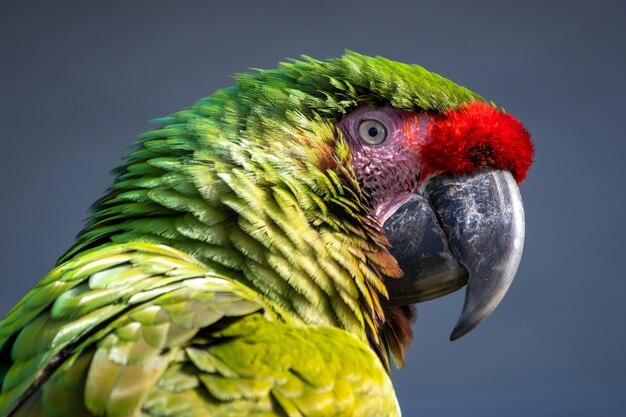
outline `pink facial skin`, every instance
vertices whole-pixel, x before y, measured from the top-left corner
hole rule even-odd
[[[422,164],[420,160],[419,147],[427,140],[431,118],[427,113],[414,113],[385,106],[383,107],[362,107],[354,111],[341,120],[338,126],[349,144],[353,159],[353,166],[362,191],[373,206],[377,219],[381,224],[419,188],[419,181]],[[376,120],[384,126],[387,132],[386,139],[378,145],[371,145],[360,139],[359,126],[364,120]]]

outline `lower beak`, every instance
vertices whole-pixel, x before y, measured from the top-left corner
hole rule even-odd
[[[396,305],[412,304],[440,297],[467,285],[464,307],[451,336],[451,341],[457,339],[470,331],[492,312],[503,298],[514,277],[521,258],[524,238],[524,212],[518,187],[510,172],[492,169],[462,176],[440,176],[432,178],[425,187],[423,196],[414,194],[387,219],[383,226],[392,246],[391,251],[404,272],[404,277],[397,279],[389,279],[386,283],[389,294],[389,303]]]

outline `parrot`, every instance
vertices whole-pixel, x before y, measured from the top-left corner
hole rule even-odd
[[[274,69],[252,69],[234,76],[233,86],[217,91],[182,110],[155,120],[157,127],[139,136],[113,174],[113,183],[93,205],[81,233],[56,264],[0,322],[0,416],[97,417],[355,416],[360,417],[401,416],[390,375],[392,364],[400,368],[414,336],[411,327],[416,318],[415,305],[465,288],[465,303],[450,339],[462,337],[490,314],[504,297],[518,269],[524,242],[524,213],[519,187],[533,161],[534,147],[527,129],[516,118],[474,92],[417,65],[347,51],[339,57],[320,60],[306,56],[281,63]]]

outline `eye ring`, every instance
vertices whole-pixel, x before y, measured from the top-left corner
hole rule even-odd
[[[383,124],[376,120],[372,119],[368,119],[361,121],[358,127],[358,133],[360,140],[369,145],[378,145],[384,142],[387,136],[387,131]]]

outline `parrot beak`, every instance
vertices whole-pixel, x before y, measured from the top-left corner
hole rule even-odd
[[[404,272],[403,278],[386,280],[390,303],[394,305],[406,305],[441,297],[467,285],[464,305],[459,319],[451,335],[451,340],[455,340],[469,332],[493,311],[504,296],[514,277],[521,259],[524,237],[524,212],[518,186],[512,175],[507,171],[491,169],[461,176],[437,176],[427,182],[422,196],[414,194],[384,222],[383,227],[392,246],[391,252]]]

